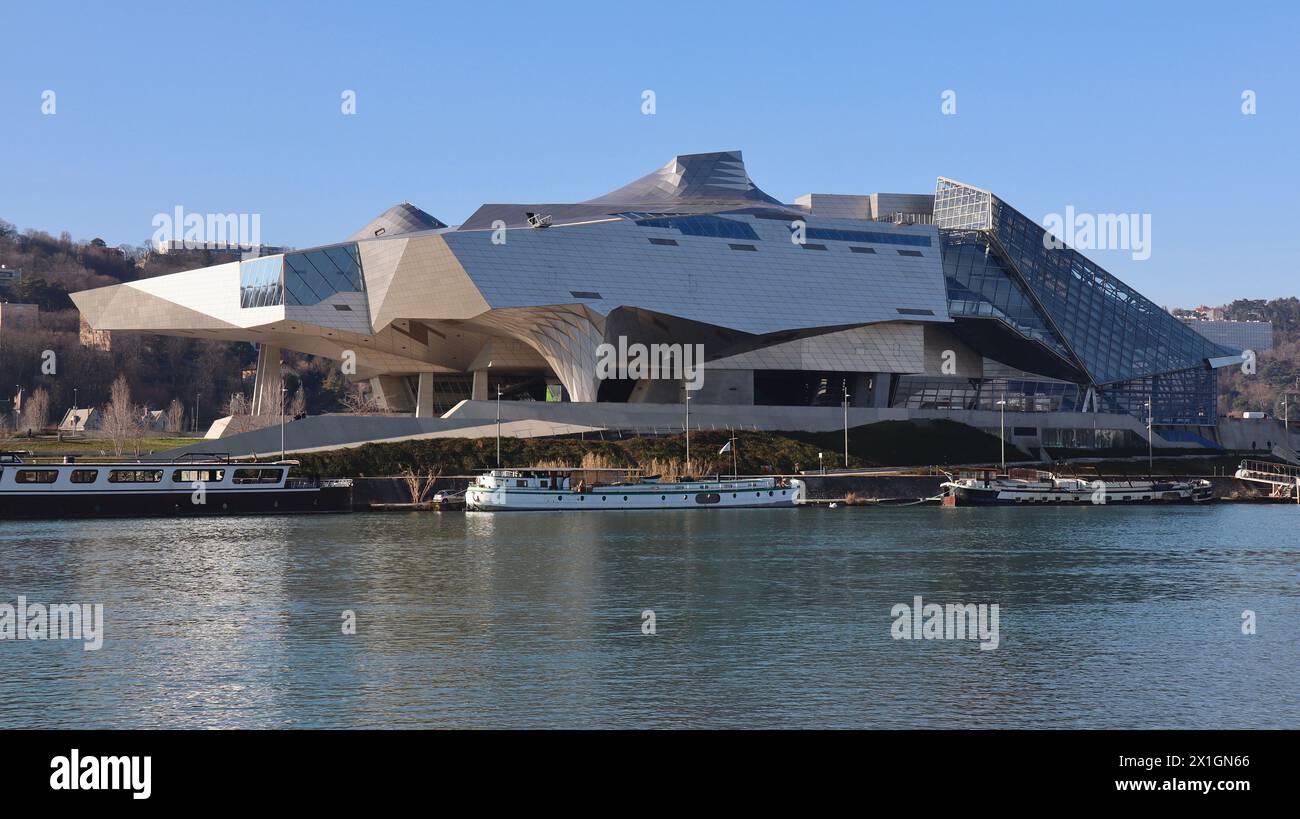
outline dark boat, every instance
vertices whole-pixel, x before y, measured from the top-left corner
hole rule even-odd
[[[957,478],[943,483],[943,504],[950,506],[1062,505],[1104,505],[1187,504],[1209,501],[1214,498],[1212,484],[1206,480],[1106,480],[1101,478],[1090,480],[1074,477],[1061,477],[1049,472],[1037,472],[1033,479],[1015,478],[986,471],[979,476]]]
[[[252,463],[233,462],[223,456],[190,456],[170,461],[78,462],[70,458],[59,464],[27,463],[17,453],[0,454],[0,519],[50,519],[104,517],[187,517],[350,512],[352,481],[293,478],[288,474],[296,462]]]

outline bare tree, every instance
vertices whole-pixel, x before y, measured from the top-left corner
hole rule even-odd
[[[43,388],[38,388],[24,399],[20,427],[35,435],[43,431],[48,422],[49,406],[49,392]]]
[[[288,411],[289,418],[297,418],[306,414],[306,402],[305,393],[303,388],[300,384],[292,399]]]
[[[227,429],[229,433],[236,434],[250,431],[252,427],[251,405],[247,397],[242,392],[232,394],[227,402],[225,410],[226,414],[230,418]]]
[[[420,504],[424,502],[440,476],[440,472],[431,471],[424,474],[418,473],[410,467],[406,467],[400,475],[408,490],[412,504]]]
[[[121,455],[128,442],[137,442],[143,433],[139,409],[132,404],[130,389],[125,376],[119,375],[113,383],[110,392],[110,401],[102,410],[101,428],[111,441],[115,455]]]
[[[166,430],[170,433],[178,433],[184,428],[184,407],[178,399],[173,399],[168,406],[166,413]]]
[[[349,414],[363,415],[380,413],[384,410],[374,395],[368,382],[361,381],[353,383],[348,391],[340,400],[345,412]]]

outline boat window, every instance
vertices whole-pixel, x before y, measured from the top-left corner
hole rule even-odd
[[[280,482],[282,469],[235,469],[232,483],[239,484],[276,484]]]
[[[224,478],[224,469],[187,469],[183,470],[174,470],[172,480],[177,483],[210,482],[221,482]]]
[[[19,470],[16,474],[16,482],[22,484],[51,484],[56,481],[58,474],[58,470]]]
[[[527,480],[521,479],[516,481],[516,487],[527,487],[528,483]]]
[[[110,470],[108,481],[114,483],[157,483],[162,481],[163,470]]]
[[[98,474],[98,470],[77,469],[79,470],[72,470],[70,474],[70,482],[76,484],[86,484],[95,482]]]
[[[706,492],[698,493],[695,497],[695,502],[698,504],[712,504],[719,503],[721,499],[720,495],[718,493]]]

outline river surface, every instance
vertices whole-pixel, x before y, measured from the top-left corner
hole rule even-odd
[[[103,647],[87,652],[82,641],[0,640],[0,728],[471,727],[753,727],[1300,728],[1300,508],[1224,504],[1195,507],[985,509],[897,508],[571,513],[414,513],[233,519],[0,523],[0,602],[103,604]],[[997,648],[981,649],[981,639],[897,639],[896,605],[925,602],[998,605]],[[1243,633],[1244,612],[1253,612],[1254,635]],[[354,615],[355,634],[345,633],[345,611]]]

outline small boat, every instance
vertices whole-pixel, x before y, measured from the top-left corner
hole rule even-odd
[[[666,481],[656,476],[641,477],[638,470],[577,469],[496,469],[479,476],[465,491],[466,508],[471,511],[556,510],[648,510],[791,507],[802,503],[806,497],[806,487],[801,480],[776,477],[733,478],[682,478]]]
[[[1184,480],[1106,480],[1101,478],[1090,480],[1074,477],[1061,477],[1049,472],[1035,472],[1034,478],[1017,478],[1004,475],[1000,476],[988,469],[977,476],[956,478],[943,483],[942,504],[949,506],[1038,505],[1117,505],[1199,503],[1214,499],[1211,482],[1202,479]]]
[[[101,517],[181,517],[343,512],[351,512],[352,481],[291,478],[288,473],[298,462],[252,463],[231,462],[226,456],[187,456],[171,461],[79,461],[69,457],[62,463],[28,463],[18,453],[0,453],[0,519],[51,519]]]

